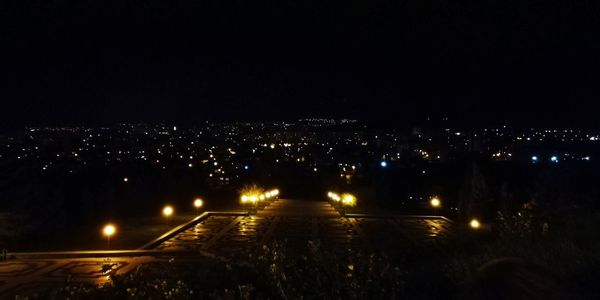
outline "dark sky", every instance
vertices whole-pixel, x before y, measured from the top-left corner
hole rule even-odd
[[[1,128],[10,128],[28,125],[109,124],[122,121],[192,123],[204,120],[226,120],[291,119],[301,117],[347,117],[392,124],[406,124],[428,116],[449,116],[463,124],[480,124],[505,121],[510,124],[598,126],[597,118],[600,95],[600,11],[598,1],[496,0],[465,1],[459,0],[268,1],[241,1],[77,0],[2,0],[1,4],[0,95],[2,99]]]

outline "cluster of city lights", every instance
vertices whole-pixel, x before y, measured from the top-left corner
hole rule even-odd
[[[355,206],[357,201],[357,198],[353,195],[349,193],[344,193],[340,195],[334,192],[328,192],[328,197],[333,201],[344,206]]]
[[[252,191],[242,194],[240,199],[242,204],[253,204],[255,205],[262,201],[264,201],[272,199],[278,197],[279,193],[279,189],[274,189],[263,193],[257,190],[256,191]]]

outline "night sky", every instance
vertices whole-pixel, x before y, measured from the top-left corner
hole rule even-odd
[[[566,126],[600,126],[596,119],[600,94],[600,11],[598,1],[495,0],[469,1],[432,0],[308,1],[169,1],[147,0],[125,1],[5,0],[0,3],[0,96],[2,100],[0,128],[6,129],[32,125],[108,125],[120,122],[166,122],[189,124],[202,121],[284,119],[311,117],[346,117],[398,126],[433,117],[447,116],[464,126],[503,122],[519,125]]]

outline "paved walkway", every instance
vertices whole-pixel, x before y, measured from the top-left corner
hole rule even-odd
[[[360,248],[399,247],[410,244],[426,246],[450,233],[451,221],[440,217],[416,217],[396,216],[377,217],[350,215],[343,219],[328,202],[289,200],[278,200],[251,217],[232,214],[213,214],[163,240],[159,240],[151,250],[127,251],[112,253],[103,252],[91,253],[36,253],[0,263],[0,299],[13,298],[15,294],[31,293],[55,287],[70,278],[75,281],[87,282],[99,284],[109,281],[109,274],[126,274],[141,264],[157,261],[167,260],[171,257],[200,251],[224,257],[244,256],[258,246],[276,240],[284,240],[292,247],[305,247],[308,241],[319,241],[324,247],[339,248]],[[112,265],[109,270],[102,271],[103,265]],[[101,257],[111,255],[110,259]]]
[[[287,200],[281,200],[273,203],[264,209],[258,212],[257,215],[266,217],[271,216],[291,216],[314,217],[334,217],[336,218],[340,216],[338,212],[328,202],[318,201]]]
[[[279,200],[253,216],[214,216],[184,231],[159,245],[156,249],[167,251],[206,251],[221,256],[245,255],[256,247],[274,240],[284,240],[293,247],[304,247],[308,241],[319,241],[322,245],[334,248],[347,247],[374,248],[392,245],[427,244],[450,233],[451,222],[444,218],[428,217],[404,217],[396,216],[380,217],[354,216],[350,215],[343,219],[328,202],[289,200]]]

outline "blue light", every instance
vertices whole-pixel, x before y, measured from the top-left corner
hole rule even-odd
[[[538,161],[538,157],[537,156],[533,156],[531,157],[532,161],[537,162]]]
[[[557,156],[553,156],[549,159],[553,162],[558,162],[558,157]]]
[[[383,168],[387,167],[387,162],[385,161],[381,161],[380,165],[382,166],[380,167],[385,167]]]
[[[584,160],[589,161],[590,160],[590,156],[587,156],[583,158]]]

